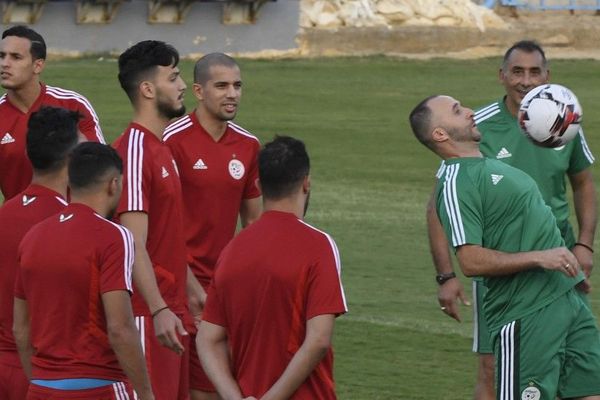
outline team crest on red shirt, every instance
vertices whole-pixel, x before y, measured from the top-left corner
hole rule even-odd
[[[243,177],[245,172],[245,168],[243,164],[240,160],[234,159],[232,159],[229,163],[229,172],[230,174],[234,179],[239,180]]]

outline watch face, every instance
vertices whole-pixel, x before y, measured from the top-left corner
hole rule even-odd
[[[453,273],[450,273],[446,274],[440,274],[436,276],[436,280],[440,285],[444,283],[450,279],[454,278],[456,275]]]

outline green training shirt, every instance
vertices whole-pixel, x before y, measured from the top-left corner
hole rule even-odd
[[[472,244],[507,253],[541,250],[565,246],[550,208],[546,205],[534,180],[524,172],[499,161],[487,158],[454,158],[445,161],[446,167],[437,184],[436,194],[438,214],[451,245],[456,249],[465,244]],[[558,271],[552,271],[539,267],[515,274],[498,277],[484,277],[484,283],[488,288],[483,307],[485,317],[491,330],[522,317],[543,307],[570,289],[584,277],[581,273],[577,278],[571,278]]]
[[[567,200],[565,174],[572,175],[582,171],[590,166],[594,161],[593,155],[586,142],[582,131],[567,145],[556,148],[545,148],[534,145],[521,131],[517,119],[507,109],[503,99],[478,110],[475,114],[474,119],[482,135],[480,150],[485,157],[493,158],[513,166],[529,174],[537,183],[544,200],[551,208],[567,247],[571,248],[576,241],[574,236],[573,229],[569,221],[569,206]]]

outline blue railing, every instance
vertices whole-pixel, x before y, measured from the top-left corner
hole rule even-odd
[[[587,0],[589,1],[581,0],[500,0],[502,6],[508,6],[536,10],[600,10],[600,0]],[[489,8],[494,8],[498,0],[485,0],[484,5]]]

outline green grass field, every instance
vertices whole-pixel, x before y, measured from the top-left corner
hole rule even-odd
[[[414,105],[424,97],[436,93],[452,95],[468,106],[476,107],[500,98],[504,91],[497,81],[498,59],[459,61],[440,59],[420,61],[376,57],[308,60],[241,60],[245,92],[237,121],[265,142],[277,134],[293,135],[306,141],[312,160],[313,193],[307,221],[333,234],[341,251],[344,283],[350,312],[338,320],[335,340],[337,385],[340,399],[426,399],[463,400],[471,398],[475,375],[475,358],[470,351],[471,308],[462,308],[464,323],[458,324],[440,312],[426,238],[424,212],[439,160],[415,140],[407,124],[407,115]],[[117,67],[115,60],[52,61],[47,66],[43,79],[50,84],[77,90],[88,97],[98,111],[106,139],[111,141],[126,127],[131,115],[130,106],[116,79]],[[600,87],[600,62],[558,60],[551,62],[552,80],[570,87],[578,96],[583,107],[588,142],[596,155],[600,155],[600,98],[597,94]],[[597,273],[593,280],[596,288],[591,297],[596,314],[600,308],[600,280]],[[183,78],[190,84],[192,62],[182,62]],[[187,105],[191,110],[195,101],[188,90]],[[470,282],[463,280],[470,294]]]

